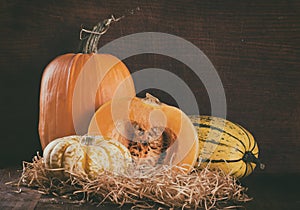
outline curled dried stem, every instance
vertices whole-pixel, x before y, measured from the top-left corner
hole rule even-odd
[[[80,40],[85,41],[85,42],[82,47],[83,47],[82,52],[85,53],[95,53],[97,52],[97,48],[100,37],[107,32],[110,26],[113,22],[116,22],[124,18],[126,16],[122,16],[118,18],[115,18],[112,14],[111,17],[101,22],[94,26],[92,30],[84,29],[82,26],[80,33]],[[85,33],[90,34],[86,37],[83,37],[83,33]]]

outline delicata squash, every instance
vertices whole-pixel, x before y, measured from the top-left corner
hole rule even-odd
[[[245,177],[252,173],[256,166],[258,166],[262,169],[264,168],[264,164],[262,164],[258,158],[259,154],[259,150],[258,145],[251,133],[243,127],[237,124],[221,118],[210,116],[190,116],[190,118],[198,132],[199,146],[199,155],[197,161],[196,168],[202,169],[208,166],[210,169],[221,169],[227,174],[229,174],[237,178]]]
[[[116,139],[128,148],[132,156],[134,161],[138,165],[153,166],[159,166],[165,164],[170,165],[176,165],[186,169],[186,173],[191,170],[196,162],[198,151],[198,140],[196,131],[190,119],[178,108],[161,103],[158,99],[149,94],[144,99],[136,97],[112,100],[106,103],[99,108],[93,116],[89,126],[88,135],[103,135],[103,136]]]

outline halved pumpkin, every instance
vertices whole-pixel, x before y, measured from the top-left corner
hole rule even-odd
[[[147,93],[146,98],[142,99],[137,97],[130,98],[114,99],[106,103],[99,108],[93,116],[89,126],[88,135],[102,135],[107,137],[116,139],[126,146],[129,150],[134,160],[137,165],[144,165],[152,167],[163,165],[176,165],[185,168],[187,173],[192,169],[196,161],[198,153],[198,139],[197,134],[193,125],[189,118],[178,108],[161,103],[157,98],[156,98]]]

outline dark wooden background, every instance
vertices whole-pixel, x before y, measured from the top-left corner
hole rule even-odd
[[[225,88],[228,112],[228,119],[243,125],[255,135],[260,147],[262,160],[267,166],[265,171],[256,173],[280,174],[285,173],[300,173],[300,72],[300,1],[270,1],[250,0],[240,1],[236,0],[218,1],[214,0],[184,1],[134,1],[94,0],[90,1],[70,0],[33,1],[19,0],[0,0],[0,83],[1,97],[0,101],[1,117],[0,166],[20,165],[23,160],[30,160],[37,151],[41,151],[37,130],[38,120],[39,85],[43,70],[48,63],[58,55],[76,51],[79,43],[79,32],[82,24],[87,28],[91,28],[94,24],[114,14],[118,17],[139,6],[141,10],[113,25],[101,39],[101,46],[117,38],[137,32],[161,32],[173,34],[191,42],[202,50],[208,57],[216,68]],[[193,91],[197,98],[202,114],[210,114],[210,105],[206,90],[201,83],[185,65],[168,57],[148,54],[131,57],[124,61],[132,72],[144,68],[155,67],[169,70],[183,79]],[[165,102],[174,104],[171,95],[150,89]]]

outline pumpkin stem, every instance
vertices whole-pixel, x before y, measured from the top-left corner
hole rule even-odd
[[[80,143],[87,146],[92,145],[94,144],[95,140],[95,138],[91,136],[83,136]]]
[[[86,54],[93,53],[97,53],[97,49],[99,40],[101,36],[102,35],[106,33],[110,26],[112,22],[116,22],[125,17],[123,16],[116,18],[112,15],[111,14],[111,18],[110,18],[98,23],[98,24],[94,26],[92,30],[89,30],[82,28],[80,32],[80,40],[82,40],[81,47],[80,45],[80,50],[81,52]],[[83,32],[90,34],[86,37],[83,37]]]
[[[259,166],[262,171],[265,167],[265,164],[261,163],[259,159],[250,151],[249,151],[245,152],[245,153],[242,159],[245,163],[256,163],[254,164],[259,165]]]
[[[142,99],[142,101],[148,104],[156,105],[160,105],[162,104],[159,100],[159,99],[148,93],[146,93],[146,97]]]

